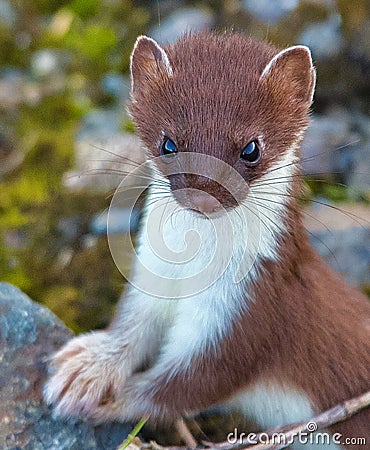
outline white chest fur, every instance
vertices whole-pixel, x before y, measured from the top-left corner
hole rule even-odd
[[[301,393],[291,388],[280,386],[276,383],[267,381],[254,384],[251,388],[240,393],[228,403],[228,406],[239,410],[245,415],[253,419],[265,429],[269,429],[285,425],[291,423],[310,419],[314,415],[308,398]]]
[[[291,183],[291,176],[295,171],[295,155],[293,147],[283,156],[259,182],[263,186],[260,191],[270,191],[267,195],[252,187],[245,204],[218,217],[204,218],[177,205],[168,186],[166,195],[163,178],[159,191],[152,187],[147,203],[147,208],[138,240],[137,255],[134,265],[131,295],[139,305],[142,298],[151,299],[152,316],[158,315],[171,302],[172,320],[167,322],[172,325],[167,334],[167,343],[162,353],[168,359],[181,359],[185,366],[192,356],[200,353],[210,346],[217,346],[217,342],[230,331],[234,319],[240,312],[241,308],[248,308],[248,302],[253,300],[248,297],[248,283],[257,277],[259,264],[262,259],[278,259],[277,239],[283,228],[283,218],[287,192]],[[269,184],[277,177],[281,177],[279,184]],[[269,201],[274,194],[278,194],[273,202]],[[254,201],[254,195],[258,197],[258,201]]]

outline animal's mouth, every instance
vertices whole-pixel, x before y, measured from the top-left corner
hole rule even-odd
[[[219,215],[230,209],[238,207],[245,196],[245,192],[246,183],[239,184],[236,189],[229,190],[225,180],[221,182],[214,180],[202,175],[192,174],[173,174],[169,178],[172,193],[179,205],[198,214],[209,216]]]
[[[236,207],[240,204],[233,198],[223,198],[222,200],[211,194],[205,191],[194,189],[179,189],[173,190],[173,194],[179,205],[197,215],[206,218],[215,218],[221,216],[231,209]]]
[[[226,215],[228,215],[227,214],[229,210],[224,208],[216,212],[210,213],[205,213],[195,209],[189,208],[187,208],[189,212],[198,218],[200,218],[206,220],[210,220],[217,219]]]

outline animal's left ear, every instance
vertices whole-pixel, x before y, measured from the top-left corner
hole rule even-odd
[[[172,76],[172,68],[167,55],[165,51],[158,45],[156,41],[146,36],[140,36],[136,42],[131,57],[131,62],[130,66],[131,74],[131,95],[134,96],[139,93],[144,91],[152,83],[164,76],[168,77]]]
[[[294,46],[280,52],[267,64],[260,77],[260,84],[266,86],[270,94],[278,99],[283,97],[300,102],[306,103],[310,105],[312,101],[314,92],[316,77],[316,73],[313,65],[310,51],[308,47],[304,46]]]

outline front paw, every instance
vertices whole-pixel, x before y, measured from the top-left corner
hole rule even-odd
[[[45,385],[44,392],[45,401],[54,408],[54,415],[63,417],[74,416],[87,417],[99,422],[114,420],[117,416],[124,383],[128,374],[129,360],[123,361],[124,349],[114,349],[115,341],[105,332],[95,332],[74,338],[53,356],[49,367],[52,375]]]

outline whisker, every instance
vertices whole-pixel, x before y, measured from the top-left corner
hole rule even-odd
[[[174,224],[173,226],[173,221],[174,215],[180,212],[181,211],[181,207],[176,201],[177,205],[174,210],[171,214],[170,218],[171,222],[171,225],[173,228]]]
[[[165,186],[165,182],[163,180],[159,180],[150,176],[146,174],[138,174],[134,172],[129,172],[118,169],[90,169],[81,173],[69,176],[68,179],[73,178],[84,176],[103,175],[107,175],[111,174],[116,175],[127,176],[131,175],[136,177],[139,178],[150,180],[154,182],[161,183]]]
[[[287,168],[293,165],[300,165],[305,162],[310,161],[319,156],[327,153],[328,152],[326,149],[325,151],[303,158],[298,158],[297,156],[297,159],[291,162],[275,168],[267,171],[263,174],[266,175],[273,172],[277,170],[280,170],[284,168]],[[361,141],[359,139],[357,140],[347,144],[345,144],[330,151],[333,151],[331,152],[337,151],[344,148],[357,143]],[[260,176],[261,175],[255,175],[257,176],[251,178],[250,181]]]
[[[328,246],[324,241],[315,234],[310,231],[306,229],[306,230],[311,236],[313,238],[317,240],[327,249],[334,259],[337,266],[339,272],[341,272],[343,271],[341,266],[333,251]]]
[[[290,166],[298,164],[298,161],[294,161],[289,163],[288,163],[281,166],[276,167],[265,172],[262,176],[264,176],[272,173],[278,170],[281,170],[285,168],[290,167]],[[262,175],[256,175],[253,177],[251,177],[249,181],[252,181],[261,176]]]
[[[370,224],[370,222],[363,218],[358,216],[357,215],[330,204],[318,200],[312,199],[306,199],[312,202],[327,207],[341,213],[355,221],[364,229],[366,229],[364,225],[360,221]],[[275,193],[267,192],[260,191],[258,192],[253,192],[253,196],[255,193],[265,195],[271,195],[282,196],[298,200],[302,200],[302,196],[298,197],[293,194],[284,193],[280,193],[274,192]],[[276,203],[280,203],[269,199],[260,198],[260,199]]]
[[[158,202],[162,201],[160,200],[165,200],[166,198],[170,198],[171,200],[172,196],[170,195],[166,196],[161,196],[157,198],[152,199],[150,202],[146,203],[145,207],[150,208],[155,204]],[[160,204],[155,207],[156,208],[151,209],[151,211],[156,211],[154,210],[162,205]]]
[[[321,242],[323,246],[327,249],[334,259],[339,270],[340,271],[341,271],[341,267],[334,253],[327,245],[323,240],[313,233],[306,228],[307,233],[313,238]],[[265,208],[270,211],[274,212],[274,210],[260,203],[256,203],[258,206],[259,204],[261,208]],[[283,232],[286,230],[284,230],[280,227],[279,226],[279,231]],[[288,221],[293,224],[294,224],[292,220],[288,218]],[[333,235],[332,231],[325,226],[332,235]],[[274,223],[273,221],[274,225],[277,225]],[[267,217],[270,219],[268,216]]]
[[[158,201],[164,198],[171,197],[171,196],[168,191],[165,191],[160,193],[156,191],[155,195],[151,194],[151,198],[156,199],[154,200]],[[141,195],[126,195],[125,194],[124,199],[129,201],[134,200],[136,200],[134,207],[138,202],[138,201],[143,193],[146,191],[144,190],[139,194]],[[133,188],[129,189],[128,187],[127,191],[131,190],[135,189]],[[125,193],[124,189],[121,193]],[[120,191],[115,191],[118,192]]]
[[[129,161],[127,162],[123,162],[115,160],[105,159],[89,159],[86,161],[90,162],[94,162],[114,164],[122,164],[122,165],[131,167],[136,168],[138,168],[142,165],[140,164],[135,164]]]
[[[319,153],[302,158],[300,158],[301,163],[302,162],[306,162],[311,160],[319,156],[329,153],[338,151],[351,146],[360,142],[361,142],[361,139],[357,139],[355,140],[350,142],[334,148],[335,149],[327,149]]]
[[[302,212],[302,213],[310,217],[320,223],[329,233],[333,234],[333,231],[323,222],[316,217],[307,212],[303,207]],[[258,199],[262,201],[265,201],[276,204],[281,205],[281,202],[272,200],[273,199],[267,199],[259,197],[255,197],[253,194],[252,197]],[[271,193],[271,195],[274,195],[274,193]]]
[[[171,197],[169,194],[167,201],[163,210],[159,224],[159,232],[162,228],[162,223],[164,215],[164,214],[171,199]]]
[[[328,184],[329,185],[339,185],[348,188],[352,187],[345,184],[337,182],[333,180],[327,180],[320,178],[312,178],[311,175],[319,175],[323,173],[318,172],[310,175],[305,175],[301,173],[297,173],[289,175],[284,175],[272,178],[259,182],[258,181],[253,184],[253,186],[259,186],[270,185],[287,182],[288,181],[295,178],[301,178],[305,182],[311,181]],[[340,174],[343,172],[332,172],[329,174]],[[357,173],[359,174],[368,175],[365,173]],[[284,180],[279,182],[278,180]]]
[[[248,211],[254,214],[257,218],[265,227],[270,233],[273,233],[273,231],[261,218],[248,204],[248,202],[247,202],[243,202],[242,205],[247,208]],[[271,218],[258,209],[258,212],[263,215],[275,226],[275,224],[271,219]],[[259,206],[258,204],[254,202],[255,206]],[[249,203],[253,203],[251,202],[249,202]]]
[[[91,143],[89,143],[89,147],[90,146],[105,153],[109,154],[118,158],[121,160],[128,161],[137,165],[141,165],[143,163],[138,163],[137,161],[133,160],[128,157],[114,152],[106,149],[95,144]]]
[[[154,180],[152,183],[143,185],[138,185],[123,187],[119,186],[116,190],[116,192],[123,193],[126,191],[129,191],[137,189],[142,189],[144,190],[154,186],[156,182]],[[154,195],[162,193],[168,193],[169,191],[168,189],[164,189],[168,186],[161,185],[159,186],[155,186],[156,190],[157,191],[151,192],[153,196]]]

